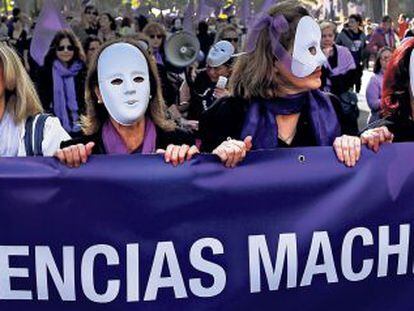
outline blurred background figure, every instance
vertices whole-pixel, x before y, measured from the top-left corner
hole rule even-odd
[[[380,115],[382,94],[382,89],[383,79],[384,73],[391,58],[392,54],[392,50],[388,47],[383,47],[378,53],[374,68],[374,74],[371,78],[368,84],[366,91],[366,99],[369,107],[371,111],[371,115],[368,122],[369,123],[376,121],[380,119]]]
[[[85,41],[84,40],[83,46],[86,56],[86,64],[88,68],[90,64],[92,60],[92,59],[96,52],[98,50],[102,43],[98,36],[93,35],[89,35]]]
[[[80,135],[80,117],[84,112],[85,105],[84,98],[84,87],[86,75],[85,54],[79,40],[71,30],[62,30],[56,34],[50,46],[49,52],[46,56],[44,65],[40,71],[40,77],[37,84],[39,94],[44,110],[57,116],[60,120],[65,130],[73,137]]]
[[[117,28],[116,22],[113,16],[109,13],[103,13],[99,16],[98,23],[98,36],[102,42],[105,42],[118,37]]]

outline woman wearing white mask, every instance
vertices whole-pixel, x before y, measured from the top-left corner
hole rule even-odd
[[[213,150],[227,166],[233,167],[242,160],[250,149],[272,149],[282,147],[315,146],[333,146],[339,160],[349,166],[354,166],[360,157],[361,143],[359,137],[341,135],[341,130],[337,115],[340,111],[325,94],[318,90],[321,84],[321,67],[327,60],[320,47],[321,33],[319,26],[298,1],[285,1],[271,8],[268,13],[259,18],[253,26],[249,35],[245,49],[247,53],[239,57],[230,80],[230,91],[233,96],[216,101],[200,121],[202,141],[202,150],[209,151]]]
[[[165,118],[165,107],[161,92],[160,85],[155,63],[139,43],[133,40],[123,38],[104,44],[98,51],[90,66],[86,83],[86,91],[87,113],[82,119],[82,127],[85,137],[67,142],[62,145],[63,149],[58,151],[56,155],[61,161],[72,167],[76,167],[85,162],[90,154],[129,154],[140,153],[144,154],[155,153],[158,149],[165,154],[165,160],[175,165],[189,159],[199,150],[194,146],[190,147],[193,141],[190,135],[177,129],[175,123]]]

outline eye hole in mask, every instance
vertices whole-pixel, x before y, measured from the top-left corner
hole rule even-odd
[[[309,51],[312,55],[316,55],[317,52],[316,47],[313,46],[308,49]]]
[[[123,80],[119,78],[115,78],[117,79],[113,79],[111,82],[112,85],[121,85],[123,82]]]
[[[139,76],[136,77],[132,80],[137,83],[142,83],[144,80],[144,78]]]

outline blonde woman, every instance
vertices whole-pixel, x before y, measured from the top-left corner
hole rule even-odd
[[[42,115],[42,107],[35,89],[18,56],[11,48],[0,42],[0,156],[16,156],[37,155],[52,156],[58,149],[62,141],[70,139],[70,137],[62,127],[58,119],[54,117]]]

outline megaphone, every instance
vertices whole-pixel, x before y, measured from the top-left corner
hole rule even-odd
[[[193,34],[189,32],[185,31],[180,31],[170,36],[167,40],[164,46],[164,50],[167,61],[174,66],[179,68],[183,68],[188,66],[192,64],[197,58],[199,54],[200,48],[200,43],[197,37]]]

